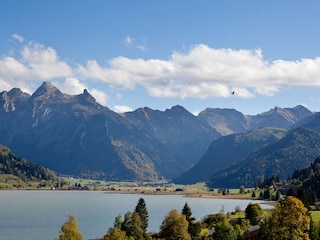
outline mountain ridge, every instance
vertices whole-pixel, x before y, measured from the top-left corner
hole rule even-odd
[[[147,107],[121,114],[114,112],[107,107],[101,106],[85,88],[82,94],[70,95],[63,93],[51,83],[45,82],[31,95],[27,94],[16,88],[0,93],[0,143],[8,146],[20,155],[35,163],[40,164],[61,173],[87,177],[120,180],[155,180],[164,178],[169,179],[175,178],[194,166],[207,150],[211,143],[223,135],[221,130],[212,127],[205,113],[201,117],[193,115],[183,107],[178,105],[164,111],[154,110]],[[225,126],[227,132],[236,134],[248,127],[247,116],[243,117],[245,125],[239,127],[238,119],[245,115],[238,112],[233,124],[225,112],[230,111],[223,109],[216,118],[224,119],[220,124]],[[281,125],[289,122],[277,114],[271,116],[267,114],[270,120],[264,120],[263,115],[253,128],[268,125],[273,128],[277,121],[270,121],[277,118]],[[289,109],[296,118],[291,118],[297,121],[312,114],[309,110],[301,108],[302,115],[296,110]],[[288,113],[288,108],[283,110]]]

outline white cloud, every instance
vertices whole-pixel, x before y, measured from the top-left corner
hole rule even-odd
[[[137,45],[136,48],[142,51],[146,51],[146,47],[143,45]]]
[[[120,113],[129,112],[133,111],[132,108],[128,107],[130,106],[120,105],[115,105],[113,108],[114,111]]]
[[[130,36],[126,36],[123,41],[125,46],[128,47],[133,47],[141,51],[146,51],[147,49],[145,45],[146,44],[139,44],[134,42],[136,42],[136,38],[135,40],[134,38]]]
[[[21,53],[22,61],[32,74],[33,79],[48,80],[55,78],[64,77],[72,77],[72,70],[70,66],[66,62],[60,61],[56,52],[53,48],[44,46],[40,44],[34,43],[29,43],[28,45],[24,46]]]
[[[96,62],[88,62],[86,67],[81,66],[80,74],[86,73],[82,76],[94,78],[112,85],[117,85],[125,88],[132,89],[138,84],[146,88],[150,95],[157,97],[187,98],[230,97],[230,88],[238,89],[237,97],[248,98],[255,97],[254,93],[269,96],[273,96],[281,87],[296,86],[320,86],[320,58],[310,59],[301,59],[297,61],[290,61],[278,60],[271,62],[264,60],[261,49],[253,50],[214,49],[202,44],[190,48],[189,52],[183,53],[174,52],[169,60],[151,59],[132,59],[123,57],[119,57],[109,60],[109,66],[102,67]]]
[[[84,89],[87,89],[87,86],[79,81],[78,79],[74,78],[66,78],[63,83],[57,82],[53,83],[63,92],[72,95],[76,95],[82,93]]]
[[[103,105],[106,105],[109,97],[108,96],[106,93],[100,90],[93,88],[88,87],[86,84],[80,82],[78,79],[74,78],[66,78],[63,83],[55,82],[54,84],[65,93],[72,95],[75,95],[83,93],[84,89],[87,89],[92,96],[94,96],[97,102]]]
[[[24,42],[24,38],[21,36],[17,34],[13,34],[12,37],[14,39],[20,42],[20,43]]]
[[[127,46],[131,46],[133,43],[134,39],[132,37],[128,36],[126,36],[124,40],[125,45]]]
[[[84,65],[71,66],[65,61],[60,59],[57,53],[53,48],[32,42],[25,43],[18,57],[6,56],[0,57],[0,84],[1,88],[20,87],[23,90],[30,90],[31,86],[39,87],[39,81],[54,81],[65,93],[78,94],[85,88],[102,104],[108,103],[108,95],[101,90],[93,87],[92,83],[96,82],[105,83],[107,87],[117,89],[126,89],[133,90],[138,86],[145,88],[150,95],[156,97],[164,97],[185,99],[190,97],[203,99],[213,97],[231,97],[230,90],[235,90],[236,94],[231,96],[242,98],[250,98],[260,95],[272,96],[282,88],[295,87],[320,87],[320,58],[308,59],[304,58],[294,61],[287,61],[279,59],[270,62],[264,59],[261,50],[233,49],[215,49],[202,44],[196,45],[184,52],[174,52],[169,59],[136,59],[120,56],[109,60],[107,65],[103,66],[93,59],[89,61]],[[132,44],[134,39],[129,36],[125,39],[126,43]],[[23,40],[21,36],[14,34],[12,38]]]
[[[91,95],[95,97],[96,101],[102,105],[107,105],[107,104],[109,97],[106,93],[100,90],[93,88],[88,90]]]

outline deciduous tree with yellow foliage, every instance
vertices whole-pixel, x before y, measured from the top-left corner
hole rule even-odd
[[[82,240],[83,238],[83,237],[78,227],[78,223],[76,219],[75,215],[69,215],[69,219],[63,224],[61,228],[61,232],[59,238],[55,240]]]
[[[308,210],[300,200],[292,196],[288,196],[285,200],[278,202],[270,217],[266,219],[264,224],[262,224],[260,230],[259,239],[264,240],[290,240],[294,239],[309,240],[309,236],[308,231],[310,227],[310,218],[307,214]]]

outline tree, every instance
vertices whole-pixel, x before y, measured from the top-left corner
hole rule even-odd
[[[213,235],[213,239],[220,240],[233,240],[237,239],[237,234],[236,232],[227,220],[225,218],[225,220],[220,222],[216,225],[214,234]]]
[[[134,239],[139,239],[143,238],[143,236],[144,232],[142,228],[142,223],[139,214],[135,212],[136,213],[133,213],[129,211],[125,215],[124,220],[122,224],[121,230],[126,232],[126,235],[130,237],[130,236],[136,238]]]
[[[262,215],[263,212],[259,204],[257,203],[254,204],[250,203],[246,206],[245,213],[246,219],[249,219],[251,225],[257,225],[259,222],[257,218],[258,216]]]
[[[147,231],[148,225],[148,212],[145,201],[143,198],[140,198],[137,204],[134,212],[136,212],[140,217],[140,221],[141,219],[142,226],[141,226],[145,233]]]
[[[310,218],[308,215],[308,211],[307,209],[300,200],[292,196],[287,196],[285,200],[278,202],[270,217],[266,219],[265,223],[261,225],[259,235],[259,239],[266,240],[264,239],[276,240],[274,239],[280,240],[299,239],[310,240],[308,232],[310,228]]]
[[[188,232],[188,222],[186,219],[185,215],[181,215],[176,209],[174,209],[166,216],[161,225],[159,234],[161,238],[163,238],[167,240],[191,240],[191,238]]]
[[[240,188],[239,192],[240,194],[244,194],[245,193],[245,189],[244,185],[241,185]]]
[[[196,222],[194,217],[192,217],[192,213],[191,209],[188,204],[187,202],[186,202],[182,210],[181,214],[184,215],[185,215],[186,219],[188,222],[188,231],[192,238],[198,236],[201,231],[201,228],[200,223]]]
[[[114,225],[113,223],[114,228],[119,228],[120,230],[123,222],[121,218],[121,215],[119,215],[115,217]]]
[[[255,191],[253,191],[251,196],[253,197],[251,198],[256,198],[256,194]]]
[[[271,194],[269,188],[268,188],[264,191],[263,195],[263,199],[268,200],[272,199],[271,198]]]
[[[63,224],[61,228],[61,232],[59,238],[55,240],[82,240],[83,238],[81,233],[78,228],[78,223],[75,216],[73,215],[68,215],[69,219]]]
[[[104,236],[103,236],[101,240],[135,240],[133,239],[135,238],[126,236],[126,232],[116,227],[117,228],[113,228],[109,229],[108,233]]]

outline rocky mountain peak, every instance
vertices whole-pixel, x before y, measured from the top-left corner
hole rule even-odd
[[[15,111],[16,107],[16,104],[19,103],[23,102],[30,97],[30,95],[21,91],[19,88],[14,88],[8,92],[6,91],[0,93],[0,101],[3,108],[6,112]]]
[[[96,99],[89,93],[87,89],[84,89],[82,94],[78,95],[79,96],[81,101],[92,103],[96,103]]]
[[[35,98],[46,95],[47,96],[54,96],[63,95],[62,92],[51,83],[49,82],[44,82],[32,95],[33,98]]]
[[[27,93],[23,92],[18,88],[14,88],[10,90],[7,95],[8,95],[9,98],[13,100],[20,99],[20,100],[24,99],[28,97],[29,97],[31,96]]]

